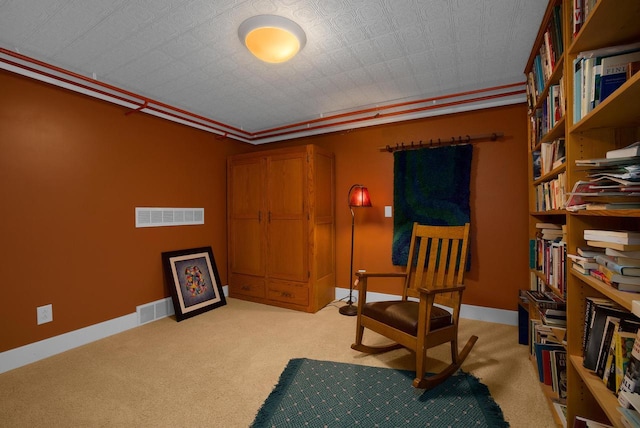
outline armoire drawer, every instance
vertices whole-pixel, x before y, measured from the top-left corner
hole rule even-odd
[[[265,283],[263,278],[241,275],[231,275],[231,279],[230,284],[231,294],[239,294],[252,297],[263,298],[265,297]]]
[[[268,299],[297,305],[306,306],[309,304],[309,292],[308,285],[305,283],[280,282],[270,281],[268,285],[268,290],[267,295]]]

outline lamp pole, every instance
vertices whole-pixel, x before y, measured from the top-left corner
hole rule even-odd
[[[349,299],[346,305],[339,308],[339,312],[344,315],[351,316],[357,315],[357,307],[353,305],[353,269],[354,247],[355,216],[353,207],[370,207],[371,204],[367,188],[358,184],[354,184],[350,189],[348,193],[348,203],[352,217],[351,238],[350,270]]]

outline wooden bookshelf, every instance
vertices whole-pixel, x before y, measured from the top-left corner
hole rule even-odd
[[[566,192],[570,192],[575,182],[586,178],[588,172],[575,166],[575,159],[603,158],[608,150],[623,147],[640,139],[640,72],[636,74],[590,112],[574,124],[574,61],[581,52],[630,43],[640,42],[640,0],[598,0],[592,8],[577,35],[573,34],[573,14],[574,0],[550,0],[532,49],[525,71],[526,77],[534,67],[534,60],[544,42],[544,34],[553,16],[554,7],[561,6],[564,51],[554,70],[548,77],[533,104],[529,105],[529,125],[536,109],[542,108],[553,84],[562,83],[566,102],[565,116],[537,141],[529,141],[530,178],[529,183],[529,237],[536,238],[535,222],[550,222],[566,225],[565,243],[568,253],[575,254],[577,248],[586,244],[582,234],[585,229],[623,229],[640,231],[640,210],[585,210],[570,212],[565,210],[539,211],[535,209],[536,187],[554,179],[561,172],[566,174]],[[615,427],[622,427],[617,398],[594,372],[583,367],[582,336],[584,324],[585,301],[586,297],[606,297],[631,311],[634,300],[640,300],[640,294],[621,292],[594,278],[567,268],[566,291],[548,287],[555,293],[566,292],[567,308],[567,425],[571,426],[576,415],[610,424]],[[533,151],[540,148],[541,143],[553,141],[558,138],[565,138],[566,160],[564,166],[533,180]],[[530,128],[529,136],[536,139],[534,131]],[[545,275],[535,274],[543,280]]]

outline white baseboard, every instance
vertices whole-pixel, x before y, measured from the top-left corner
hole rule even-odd
[[[137,315],[135,312],[127,315],[57,336],[0,353],[0,374],[14,369],[92,342],[130,329],[138,326]]]
[[[141,319],[139,310],[133,313],[97,324],[13,349],[0,353],[0,374],[69,350],[139,326],[148,322],[148,319]],[[155,309],[154,320],[168,316],[173,313],[172,308],[167,308],[163,312],[162,308],[170,305],[171,297],[139,306],[138,308],[150,308]],[[223,294],[228,297],[228,286],[223,286]]]
[[[518,315],[517,311],[513,311],[462,304],[460,318],[483,321],[516,326],[518,325]],[[400,296],[373,292],[367,293],[367,301],[380,301],[398,299]],[[349,289],[336,288],[336,300],[347,300],[349,295]],[[357,302],[358,290],[353,290],[354,301],[355,299]]]

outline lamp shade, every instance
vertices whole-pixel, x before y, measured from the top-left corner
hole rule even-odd
[[[371,202],[368,191],[367,187],[360,185],[356,184],[351,187],[349,194],[349,207],[371,207]]]
[[[238,30],[239,37],[242,42],[252,54],[261,60],[270,63],[279,63],[287,61],[296,55],[306,45],[306,36],[302,28],[296,23],[284,17],[272,15],[258,15],[245,20],[240,26]]]

